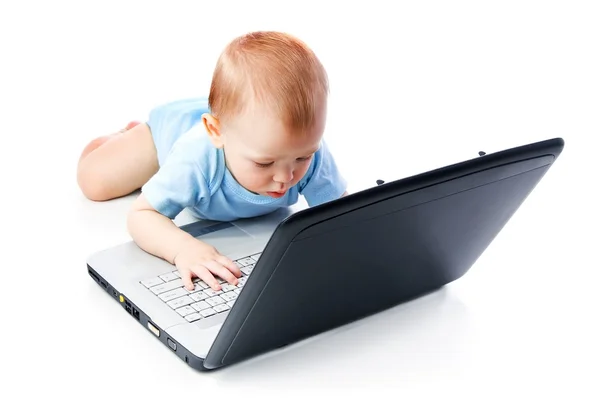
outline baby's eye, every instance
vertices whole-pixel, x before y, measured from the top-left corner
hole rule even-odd
[[[298,159],[296,160],[300,162],[309,160],[312,156],[306,156],[308,157],[304,157],[296,158]]]
[[[268,163],[258,163],[256,162],[254,163],[257,167],[262,168],[266,168],[272,165],[273,163],[274,162]]]

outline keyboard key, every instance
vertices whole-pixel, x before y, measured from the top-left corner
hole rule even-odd
[[[188,306],[190,305],[179,308],[176,309],[176,310],[180,315],[185,317],[187,315],[194,313],[196,313],[196,310],[190,306]]]
[[[243,267],[240,269],[242,273],[246,275],[246,276],[250,275],[253,270],[254,266],[255,265],[250,265]]]
[[[226,301],[230,301],[235,300],[238,296],[239,295],[234,292],[226,292],[222,294],[219,297]]]
[[[177,279],[181,277],[179,277],[175,274],[173,272],[169,272],[158,276],[166,282],[172,281]]]
[[[256,254],[249,257],[255,261],[258,261],[259,257],[260,257],[260,253],[258,254]]]
[[[171,290],[178,288],[183,287],[183,281],[180,279],[176,280],[174,280],[167,283],[163,283],[163,284],[152,287],[150,289],[154,294],[158,295]]]
[[[187,315],[186,314],[185,319],[189,322],[193,322],[202,318],[202,316],[198,313],[195,313]]]
[[[183,288],[176,288],[178,289],[168,291],[157,296],[159,297],[159,298],[165,302],[181,297],[188,294],[187,290]]]
[[[233,290],[237,287],[228,283],[226,283],[221,285],[221,288],[223,292],[233,291]]]
[[[230,308],[227,304],[223,303],[224,304],[219,304],[213,307],[214,310],[219,313],[222,312],[229,310]]]
[[[221,294],[222,291],[221,290],[217,291],[212,290],[214,289],[209,288],[202,291],[202,292],[206,294],[208,297],[212,297],[216,295]]]
[[[242,267],[245,266],[251,265],[255,263],[255,259],[254,261],[251,257],[247,257],[237,260],[238,265],[239,264],[241,264]]]
[[[157,277],[156,277],[141,281],[141,284],[145,286],[146,288],[150,288],[164,283],[164,282],[161,278]]]
[[[205,309],[207,309],[211,307],[206,301],[202,301],[191,304],[191,306],[197,311],[201,311]]]
[[[232,308],[235,302],[235,300],[227,302],[227,305],[231,308]]]
[[[215,306],[219,304],[221,304],[225,302],[226,301],[219,296],[215,296],[205,300],[208,304],[214,307]]]
[[[209,288],[209,285],[203,281],[201,280],[197,282],[196,281],[195,285],[200,287],[201,289],[205,289]]]
[[[196,292],[189,295],[189,297],[196,301],[196,302],[201,301],[207,298],[210,298],[206,294],[200,291],[201,292]]]
[[[203,317],[206,317],[217,314],[216,313],[216,311],[211,308],[207,308],[199,312]]]
[[[183,287],[183,289],[187,292],[185,293],[190,294],[194,293],[199,292],[198,286],[194,285],[194,289],[190,290],[186,287]]]
[[[170,301],[166,303],[170,306],[170,307],[174,309],[188,305],[194,303],[193,298],[192,300],[189,296],[185,296]]]

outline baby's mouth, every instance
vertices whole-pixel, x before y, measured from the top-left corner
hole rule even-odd
[[[277,198],[284,196],[287,191],[288,190],[284,190],[282,191],[271,191],[267,192],[268,195],[272,197]]]

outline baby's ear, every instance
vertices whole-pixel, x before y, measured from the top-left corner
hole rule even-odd
[[[220,124],[219,120],[212,115],[208,113],[204,113],[202,116],[202,120],[208,135],[211,139],[216,148],[223,148],[223,143],[220,128]]]

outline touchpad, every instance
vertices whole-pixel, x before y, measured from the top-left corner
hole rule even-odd
[[[222,222],[213,225],[198,227],[200,228],[191,228],[187,231],[192,235],[202,241],[213,246],[223,254],[234,251],[242,246],[248,245],[254,238],[233,224],[228,222]]]

